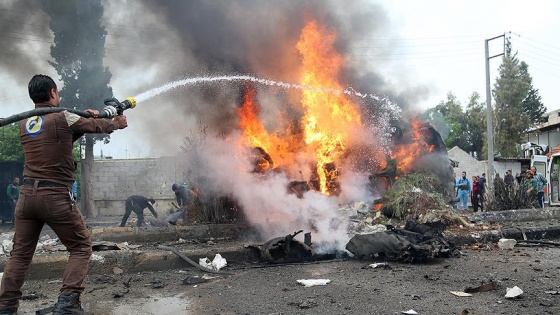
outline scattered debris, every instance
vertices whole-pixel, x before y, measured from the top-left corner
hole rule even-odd
[[[7,232],[9,233],[4,233],[0,234],[0,254],[9,254],[13,248],[13,242],[14,232]]]
[[[113,298],[120,298],[125,297],[123,296],[131,291],[128,289],[127,289],[123,291],[117,291],[112,293]]]
[[[498,247],[503,250],[508,250],[513,249],[517,242],[515,239],[507,239],[503,238],[498,241]]]
[[[206,268],[196,263],[185,255],[181,253],[177,250],[174,248],[168,246],[160,245],[159,244],[158,248],[170,251],[193,266],[203,271],[210,272],[208,273],[213,273],[225,275],[231,275],[230,273],[220,272],[222,271],[217,271],[212,269]]]
[[[159,280],[154,280],[150,282],[151,286],[151,288],[156,289],[163,288],[165,287],[165,283],[163,281]]]
[[[40,299],[44,299],[47,297],[43,294],[38,292],[32,291],[28,294],[22,295],[21,299],[24,300],[33,300]]]
[[[353,236],[346,245],[346,249],[358,258],[382,257],[390,260],[410,262],[423,262],[438,257],[448,257],[457,256],[459,253],[455,246],[445,240],[442,233],[446,225],[442,222],[438,222],[419,224],[412,220],[408,220],[403,230],[389,225],[387,232],[358,235]]]
[[[512,299],[519,297],[523,292],[519,287],[515,286],[512,288],[507,288],[505,298]]]
[[[472,294],[460,291],[450,291],[450,293],[456,296],[461,297],[471,297],[472,295]]]
[[[35,313],[35,315],[43,315],[52,314],[55,308],[55,306],[51,306],[46,308],[38,310]]]
[[[190,276],[182,280],[182,284],[187,285],[191,285],[203,283],[207,281],[207,280],[202,277],[198,276]]]
[[[318,304],[315,299],[311,299],[309,298],[302,301],[296,303],[292,302],[288,304],[290,305],[294,305],[300,308],[301,309],[308,309],[319,305]]]
[[[113,269],[113,273],[118,275],[119,274],[123,274],[124,272],[124,270],[118,267],[114,267]]]
[[[106,241],[102,241],[100,242],[96,242],[92,243],[92,250],[95,251],[119,250],[130,250],[139,248],[142,245],[131,245],[126,242],[118,243]]]
[[[213,270],[218,271],[227,265],[227,262],[225,258],[223,258],[218,252],[218,255],[217,253],[212,261],[211,261],[207,258],[200,258],[199,261],[199,265],[206,268]]]
[[[331,280],[329,279],[300,279],[296,281],[306,287],[309,287],[321,285],[325,285],[331,282]]]
[[[107,275],[99,275],[92,281],[96,284],[112,284],[116,283],[117,279],[111,276]]]
[[[477,287],[468,287],[463,290],[464,292],[469,293],[485,292],[498,289],[498,288],[497,284],[493,282],[489,282],[489,283],[484,284]]]
[[[539,245],[547,245],[556,246],[560,246],[560,243],[556,242],[545,241],[533,240],[521,240],[517,242],[519,243],[523,243]]]
[[[403,311],[400,313],[404,314],[413,315],[418,315],[418,313],[412,309],[411,309],[407,311]]]
[[[291,262],[295,261],[299,262],[312,257],[313,256],[313,252],[310,246],[309,246],[293,238],[304,230],[300,230],[284,237],[273,238],[262,245],[261,252],[261,258],[265,261],[272,263],[276,263]]]
[[[91,261],[98,261],[96,262],[104,263],[105,259],[102,255],[98,255],[94,253],[93,253],[90,258]]]
[[[378,268],[388,269],[392,269],[392,268],[388,263],[384,262],[380,263],[378,263],[370,264],[368,267],[373,269]]]

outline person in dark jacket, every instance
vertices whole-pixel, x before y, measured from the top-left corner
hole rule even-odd
[[[172,191],[175,193],[176,197],[177,205],[180,207],[186,206],[192,199],[192,194],[189,193],[186,188],[181,185],[177,185],[176,183],[172,185]]]
[[[155,204],[155,200],[152,198],[147,198],[143,196],[138,195],[134,195],[126,199],[125,205],[125,213],[122,219],[120,226],[124,227],[131,213],[134,212],[138,218],[137,222],[137,226],[142,226],[144,220],[143,211],[147,207],[156,219],[158,218],[157,212],[155,210],[152,205]]]

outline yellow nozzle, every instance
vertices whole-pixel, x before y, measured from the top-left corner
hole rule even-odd
[[[136,100],[132,97],[127,97],[126,100],[130,102],[130,107],[131,109],[136,107]]]

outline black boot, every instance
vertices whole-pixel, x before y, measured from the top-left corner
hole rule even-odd
[[[73,293],[70,295],[60,295],[54,309],[53,314],[65,314],[69,315],[80,314],[85,314],[85,313],[81,306],[80,297],[79,293]]]
[[[7,307],[0,307],[0,314],[5,315],[12,315],[17,314],[17,307],[9,306],[5,306]]]

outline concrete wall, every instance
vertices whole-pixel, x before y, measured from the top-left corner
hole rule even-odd
[[[93,167],[93,189],[94,203],[100,216],[116,215],[120,215],[124,214],[124,204],[126,199],[132,195],[142,195],[147,197],[156,199],[156,203],[154,207],[159,214],[166,214],[171,207],[170,203],[175,197],[171,187],[173,183],[179,183],[184,181],[183,171],[180,161],[180,157],[165,157],[154,159],[115,159],[95,160]]]
[[[458,147],[454,147],[448,151],[448,155],[450,159],[454,160],[459,162],[459,167],[453,168],[455,181],[460,177],[463,171],[467,172],[467,176],[470,180],[474,175],[480,175],[483,173],[487,173],[486,165],[477,160],[467,153]]]
[[[560,145],[560,131],[557,129],[549,131],[529,133],[526,138],[528,142],[530,142],[542,145],[548,145],[551,149],[559,145]]]

